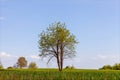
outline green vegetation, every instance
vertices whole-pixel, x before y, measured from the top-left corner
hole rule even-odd
[[[3,67],[4,66],[0,65],[0,69],[3,69]]]
[[[31,62],[28,67],[30,69],[37,69],[37,64],[35,62]]]
[[[117,63],[112,66],[110,65],[105,65],[101,68],[99,69],[102,70],[120,70],[120,63]]]
[[[48,63],[52,58],[56,58],[57,61],[55,62],[57,62],[59,71],[62,71],[63,67],[63,63],[64,59],[74,57],[75,55],[75,44],[77,44],[78,43],[75,38],[75,36],[71,33],[70,32],[66,27],[65,23],[57,22],[58,23],[54,23],[49,26],[46,31],[43,31],[40,35],[39,44],[39,48],[41,52],[40,55],[40,57],[44,57],[49,56],[49,58]]]
[[[58,23],[51,24],[47,29],[47,30],[42,32],[39,37],[40,37],[39,42],[39,48],[41,52],[39,56],[42,57],[44,57],[49,56],[48,63],[52,58],[56,58],[59,70],[55,69],[38,69],[37,65],[35,62],[31,62],[27,67],[27,63],[28,63],[25,57],[19,57],[17,62],[14,66],[10,66],[6,69],[4,69],[0,61],[0,80],[120,80],[120,63],[118,63],[112,66],[110,65],[106,65],[101,68],[99,69],[101,70],[91,70],[77,69],[73,66],[66,66],[63,70],[63,63],[64,59],[74,57],[75,55],[75,44],[79,43],[76,40],[74,35],[70,33],[70,32],[66,27],[65,23],[56,22]]]
[[[76,69],[68,70],[64,70],[61,72],[60,72],[56,69],[38,69],[34,70],[28,69],[13,69],[9,70],[10,69],[6,70],[0,70],[0,80],[120,80],[120,71],[118,70],[84,70]]]
[[[3,69],[3,66],[0,60],[0,69]]]
[[[66,66],[65,69],[75,69],[75,67],[73,66]]]

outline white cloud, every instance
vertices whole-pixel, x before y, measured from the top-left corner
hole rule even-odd
[[[35,55],[30,55],[30,58],[35,59],[40,59],[40,57]]]
[[[0,56],[1,58],[4,57],[11,57],[11,55],[4,52],[0,52]]]
[[[108,64],[110,65],[114,65],[114,64],[119,62],[120,61],[119,54],[97,54],[99,55],[94,55],[94,58],[92,55],[91,57],[87,55],[83,55],[79,56],[79,55],[71,59],[65,59],[64,62],[64,67],[68,65],[72,66],[72,65],[77,68],[95,68],[97,69],[103,66],[104,65]],[[46,64],[48,59],[47,57],[42,60],[38,55],[32,54],[28,56],[26,56],[28,61],[28,62],[32,62],[33,61],[37,63],[39,67],[57,67],[56,59],[53,59],[48,65]],[[17,62],[18,57],[11,54],[9,54],[5,52],[0,52],[0,57],[2,62],[5,67],[10,66],[11,66]]]
[[[18,57],[14,55],[7,53],[3,51],[1,51],[0,54],[0,60],[2,64],[4,67],[5,68],[7,68],[9,66],[13,66],[17,61],[17,59]]]
[[[120,59],[119,54],[98,54],[96,55],[92,56],[94,55],[89,56],[91,55],[83,55],[79,56],[79,55],[72,59],[66,59],[64,63],[64,66],[69,65],[71,66],[72,65],[76,67],[77,68],[86,68],[97,69],[103,66],[104,65],[108,65],[106,64],[113,65],[116,63],[119,63],[120,61]]]
[[[15,57],[13,58],[18,57],[13,55],[12,55],[5,52],[0,52],[0,58],[12,58]]]
[[[101,54],[97,55],[89,60],[89,62],[90,60],[92,65],[99,68],[103,66],[104,65],[114,65],[115,63],[119,63],[120,61],[120,59],[119,54]],[[94,64],[95,64],[96,65],[94,65]]]

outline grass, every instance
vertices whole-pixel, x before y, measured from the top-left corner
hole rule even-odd
[[[61,72],[60,72],[56,69],[38,69],[34,70],[26,69],[13,69],[9,70],[0,70],[0,80],[120,80],[120,71],[110,70],[82,70],[78,69],[70,70],[65,70]]]

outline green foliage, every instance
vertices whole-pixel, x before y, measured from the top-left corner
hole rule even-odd
[[[70,66],[66,66],[65,69],[70,69],[71,67]]]
[[[65,69],[75,69],[75,67],[73,66],[66,66]]]
[[[112,70],[120,70],[120,63],[117,63],[112,66],[110,65],[105,65],[101,68],[99,69],[102,70],[109,70],[107,69]]]
[[[40,57],[44,57],[49,56],[49,58],[48,62],[53,58],[55,57],[57,59],[57,63],[60,71],[61,69],[62,71],[63,63],[63,59],[68,58],[74,57],[75,55],[75,44],[77,44],[77,41],[75,40],[75,36],[72,34],[70,32],[66,27],[65,23],[58,22],[53,24],[52,24],[48,27],[46,31],[44,31],[40,34],[39,47],[39,48],[41,51]]]
[[[71,66],[71,69],[75,69],[75,67],[73,66]]]
[[[37,66],[35,62],[31,62],[28,67],[28,68],[33,69],[37,69]]]
[[[50,54],[50,55],[54,55],[55,53],[54,52],[56,51],[55,48],[56,50],[55,46],[56,47],[58,43],[59,47],[61,43],[64,44],[65,50],[64,49],[65,53],[64,51],[64,57],[69,55],[70,57],[70,55],[75,53],[74,49],[74,45],[78,42],[75,40],[75,37],[72,33],[71,35],[69,29],[68,31],[65,24],[63,22],[63,24],[59,22],[56,23],[51,25],[47,28],[47,31],[44,31],[40,34],[39,47],[42,52],[40,55],[41,56],[46,56]],[[53,50],[54,47],[55,49]]]
[[[120,70],[120,63],[116,63],[113,67],[113,70]]]
[[[0,65],[0,69],[3,69],[3,67],[4,66]]]
[[[112,66],[108,65],[106,65],[101,68],[99,69],[110,70],[112,69]]]
[[[10,66],[8,67],[6,68],[8,69],[12,69],[14,68]]]
[[[66,70],[62,72],[60,72],[55,69],[40,69],[34,70],[24,69],[20,69],[16,70],[12,69],[13,70],[0,70],[0,80],[120,80],[120,71],[108,70],[81,70],[77,69],[71,70]]]

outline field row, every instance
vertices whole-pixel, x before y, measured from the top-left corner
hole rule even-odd
[[[43,70],[0,70],[0,80],[120,80],[120,71],[116,71],[112,70],[114,71],[110,70],[112,71],[108,70],[76,70],[78,69],[74,70],[64,70],[63,72],[59,72],[59,71],[53,69],[49,70],[50,69],[45,69]]]

